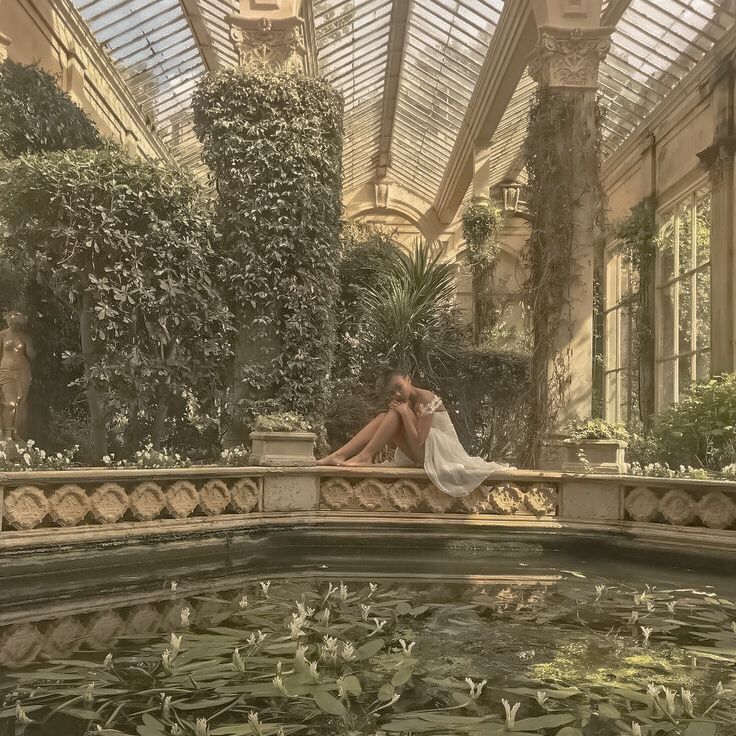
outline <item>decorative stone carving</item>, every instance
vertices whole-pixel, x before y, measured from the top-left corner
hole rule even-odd
[[[734,155],[736,152],[736,136],[730,135],[725,135],[703,150],[697,153],[701,166],[708,172],[711,184],[714,187],[718,186],[724,181],[726,174],[734,165]]]
[[[196,488],[193,483],[183,480],[175,481],[166,491],[165,496],[166,507],[174,518],[186,518],[193,512],[199,503],[199,496]]]
[[[389,184],[384,182],[385,183],[375,183],[374,188],[375,206],[381,209],[385,209],[388,207],[389,193]]]
[[[130,494],[130,509],[136,519],[143,521],[149,521],[158,517],[165,504],[166,500],[160,487],[149,480],[138,485]]]
[[[50,497],[50,516],[58,523],[63,526],[74,526],[79,525],[90,510],[89,499],[84,489],[77,485],[68,484],[57,489]]]
[[[9,491],[5,494],[3,513],[9,525],[18,530],[25,530],[34,528],[40,524],[49,512],[49,502],[44,493],[38,488],[34,486],[20,486]]]
[[[640,522],[648,522],[653,520],[659,513],[659,499],[656,493],[647,487],[641,486],[637,486],[627,493],[624,504],[625,511],[631,519]]]
[[[527,510],[537,516],[554,516],[558,507],[558,493],[556,487],[542,484],[538,485],[533,485],[526,490],[523,495],[523,502]]]
[[[342,478],[331,478],[324,480],[321,486],[321,501],[328,509],[335,510],[343,509],[352,505],[356,502],[354,490],[350,483],[346,480]]]
[[[671,524],[679,526],[683,526],[692,522],[697,517],[696,506],[690,494],[681,489],[672,489],[660,500],[660,509],[665,519]]]
[[[90,508],[95,518],[101,523],[105,524],[114,523],[120,520],[128,509],[128,496],[124,488],[118,484],[114,483],[105,483],[97,488],[90,497]]]
[[[488,506],[494,513],[505,515],[523,513],[527,510],[524,503],[524,495],[520,488],[513,484],[509,483],[503,483],[494,487],[489,495]]]
[[[381,509],[385,501],[386,489],[384,485],[377,480],[369,479],[364,479],[357,484],[354,491],[357,502],[362,508],[369,510],[377,510]]]
[[[226,484],[219,480],[210,480],[201,487],[199,494],[199,505],[206,514],[210,516],[216,516],[222,514],[230,502],[230,492]]]
[[[55,659],[67,657],[77,651],[83,642],[84,636],[84,630],[78,619],[72,616],[67,616],[52,622],[45,634],[41,654],[51,659]]]
[[[43,644],[43,637],[36,625],[29,623],[23,623],[9,627],[0,638],[0,666],[11,668],[18,668],[33,662],[38,656]]]
[[[442,491],[430,483],[424,488],[424,500],[430,511],[438,513],[446,513],[452,506],[456,499],[448,494]]]
[[[116,642],[118,637],[122,635],[125,627],[124,622],[120,615],[114,610],[100,611],[92,617],[88,624],[86,644],[91,648],[101,650],[108,649]]]
[[[244,478],[239,480],[231,486],[230,493],[231,504],[236,513],[249,513],[258,509],[259,501],[259,492],[256,480]]]
[[[534,57],[529,66],[529,72],[533,79],[543,85],[552,87],[597,88],[599,63],[605,58],[610,46],[610,28],[585,29],[570,30],[539,26],[539,37]]]
[[[715,529],[726,529],[730,527],[736,518],[736,506],[727,495],[719,491],[711,491],[701,498],[698,503],[697,510],[699,516],[702,521],[707,527]]]
[[[157,609],[151,605],[138,605],[129,614],[125,623],[125,633],[132,635],[141,635],[157,633],[161,630],[161,616]]]
[[[8,57],[8,47],[11,42],[9,37],[1,32],[0,33],[0,63],[3,63]]]
[[[402,479],[391,484],[388,489],[388,496],[393,506],[400,511],[406,512],[415,510],[419,507],[423,500],[423,493],[421,488],[415,482],[406,479]]]
[[[468,513],[476,514],[485,512],[491,504],[491,496],[490,489],[486,486],[481,486],[466,496],[462,497],[458,500],[459,505],[462,511]]]
[[[270,19],[266,17],[257,19],[238,16],[230,16],[231,27],[230,34],[241,66],[260,68],[266,67],[288,72],[299,72],[304,70],[306,51],[303,41],[302,20],[298,17]]]

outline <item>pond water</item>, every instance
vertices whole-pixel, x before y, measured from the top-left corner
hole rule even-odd
[[[153,555],[145,570],[74,574],[47,579],[47,594],[63,589],[67,608],[74,602],[76,621],[84,619],[85,600],[99,617],[101,579],[109,611],[118,605],[129,622],[138,602],[157,613],[160,631],[125,629],[110,637],[109,646],[77,644],[70,655],[0,672],[0,734],[49,735],[113,734],[222,736],[300,734],[359,736],[379,734],[601,736],[670,734],[674,736],[736,736],[736,590],[732,560],[695,557],[607,540],[505,539],[474,536],[408,543],[398,535],[350,561],[336,537],[325,547],[306,546],[297,558],[294,535],[272,552],[293,562],[279,575],[261,549],[261,567],[254,565],[159,565]],[[30,612],[45,602],[43,590],[24,575],[36,598],[22,601],[20,583],[6,587],[17,592],[0,603],[0,619],[18,623],[20,602]],[[50,631],[54,621],[45,620],[39,629]]]

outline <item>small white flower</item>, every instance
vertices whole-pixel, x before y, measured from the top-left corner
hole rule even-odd
[[[178,585],[179,584],[175,581],[171,581],[170,586],[170,588],[172,592],[176,592]]]
[[[232,665],[234,670],[241,673],[245,673],[246,669],[246,665],[241,655],[238,647],[235,647],[232,657]]]
[[[271,583],[270,579],[269,581],[261,581],[260,584],[263,593],[266,598],[270,597],[269,596],[269,590]]]
[[[661,690],[661,686],[652,684],[654,683],[649,683],[647,686],[647,693],[652,701],[656,700],[659,695]]]
[[[165,696],[163,700],[162,707],[162,717],[165,719],[169,719],[171,716],[171,706],[172,696]]]
[[[21,706],[20,703],[16,703],[15,710],[16,723],[26,725],[32,722],[30,718],[27,715],[25,711]]]
[[[536,696],[537,701],[541,707],[545,708],[545,705],[549,699],[545,691],[539,690],[541,691],[537,691]]]
[[[325,635],[323,638],[324,643],[321,649],[321,656],[325,659],[329,658],[336,659],[338,652],[337,646],[338,642],[336,638]]]
[[[721,681],[720,680],[717,684],[716,689],[716,694],[720,697],[724,695],[726,691]]]
[[[732,630],[735,634],[736,632],[736,622],[732,622],[731,625]]]
[[[108,653],[105,657],[104,661],[104,665],[105,669],[110,670],[112,669],[113,665],[113,657],[112,653]]]
[[[182,639],[182,635],[177,635],[172,632],[170,641],[172,649],[172,657],[174,657],[179,653]]]
[[[319,676],[317,670],[318,663],[315,661],[309,663],[309,669],[310,675],[315,681],[319,681]]]
[[[179,725],[177,724],[173,724],[171,728],[171,736],[181,736],[183,733]]]
[[[245,609],[248,605],[248,599],[247,595],[243,595],[240,600],[239,603],[239,608],[241,609]]]
[[[642,736],[642,732],[640,724],[635,722],[632,722],[631,730],[633,736]]]
[[[85,690],[83,695],[83,699],[86,704],[90,704],[93,700],[93,693],[95,684],[93,680],[92,682],[86,685]]]
[[[342,655],[343,659],[347,662],[351,661],[355,659],[355,650],[354,645],[350,642],[343,643]]]
[[[671,716],[675,716],[675,699],[677,694],[675,690],[664,687],[663,692],[665,696],[665,706],[667,713]]]
[[[181,623],[182,627],[188,627],[190,624],[190,618],[191,612],[188,607],[181,608],[180,618],[181,616]]]
[[[209,730],[207,719],[201,717],[197,719],[195,726],[195,736],[208,736],[210,731]]]
[[[512,708],[506,699],[502,699],[502,704],[504,708],[506,716],[506,725],[507,729],[513,728],[515,724],[515,719],[521,704],[518,701]]]
[[[164,651],[162,655],[162,662],[163,666],[169,673],[172,669],[173,661],[171,650],[167,648]]]
[[[277,675],[272,679],[272,683],[276,689],[284,695],[288,697],[289,694],[286,689],[281,676]]]
[[[337,677],[336,683],[338,690],[338,696],[340,699],[345,698],[347,694],[344,685],[344,679],[341,677]]]
[[[647,645],[650,637],[653,632],[653,629],[649,627],[641,627],[641,631],[644,637],[644,645]]]
[[[381,620],[377,618],[373,618],[375,628],[370,632],[368,634],[369,637],[379,633],[383,630],[388,620]]]
[[[692,718],[694,717],[693,705],[692,692],[681,687],[681,696],[683,704],[684,709],[687,715]]]
[[[401,646],[403,656],[410,657],[413,649],[416,643],[415,641],[410,642],[408,645],[404,639],[400,639],[399,642]]]
[[[666,606],[669,613],[674,613],[676,605],[677,605],[677,601],[671,601],[666,603]]]
[[[262,736],[263,732],[261,727],[262,725],[259,720],[258,715],[255,711],[250,711],[248,715],[248,722],[255,734]]]
[[[327,608],[322,611],[320,622],[326,629],[329,625],[330,614],[330,610]]]
[[[364,604],[361,604],[362,620],[366,622],[367,622],[369,613],[372,606]]]
[[[339,593],[338,593],[340,601],[346,601],[349,593],[348,588],[345,584],[341,582],[339,588]]]
[[[468,685],[470,689],[470,696],[472,700],[477,700],[480,696],[484,688],[487,683],[487,680],[484,680],[476,684],[470,677],[466,677],[465,681]]]
[[[378,585],[373,583],[369,583],[369,587],[370,591],[368,595],[369,598],[378,588]]]
[[[633,625],[637,623],[639,616],[638,612],[634,610],[634,611],[631,612],[628,622]]]
[[[648,612],[652,612],[656,609],[652,601],[647,600],[646,603],[646,607]]]
[[[596,601],[599,601],[603,594],[606,590],[607,589],[605,585],[595,585],[596,595]]]
[[[302,666],[306,666],[306,656],[307,646],[301,645],[297,645],[295,653],[295,659],[298,664]]]

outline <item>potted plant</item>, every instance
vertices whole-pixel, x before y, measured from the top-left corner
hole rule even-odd
[[[625,450],[627,446],[628,432],[622,425],[612,424],[601,419],[582,419],[569,422],[566,427],[565,454],[562,466],[562,472],[583,473],[617,474],[626,472]]]
[[[304,417],[292,412],[284,412],[258,416],[255,420],[250,436],[251,444],[251,461],[254,466],[307,466],[315,464],[314,449],[317,437],[311,425]]]

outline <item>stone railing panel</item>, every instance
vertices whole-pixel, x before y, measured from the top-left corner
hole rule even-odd
[[[646,479],[642,478],[642,485],[626,487],[624,505],[626,519],[639,522],[670,524],[674,526],[704,526],[711,529],[736,529],[736,489],[728,488],[723,490],[695,484],[689,486],[684,482],[680,482],[674,487],[644,485]]]

